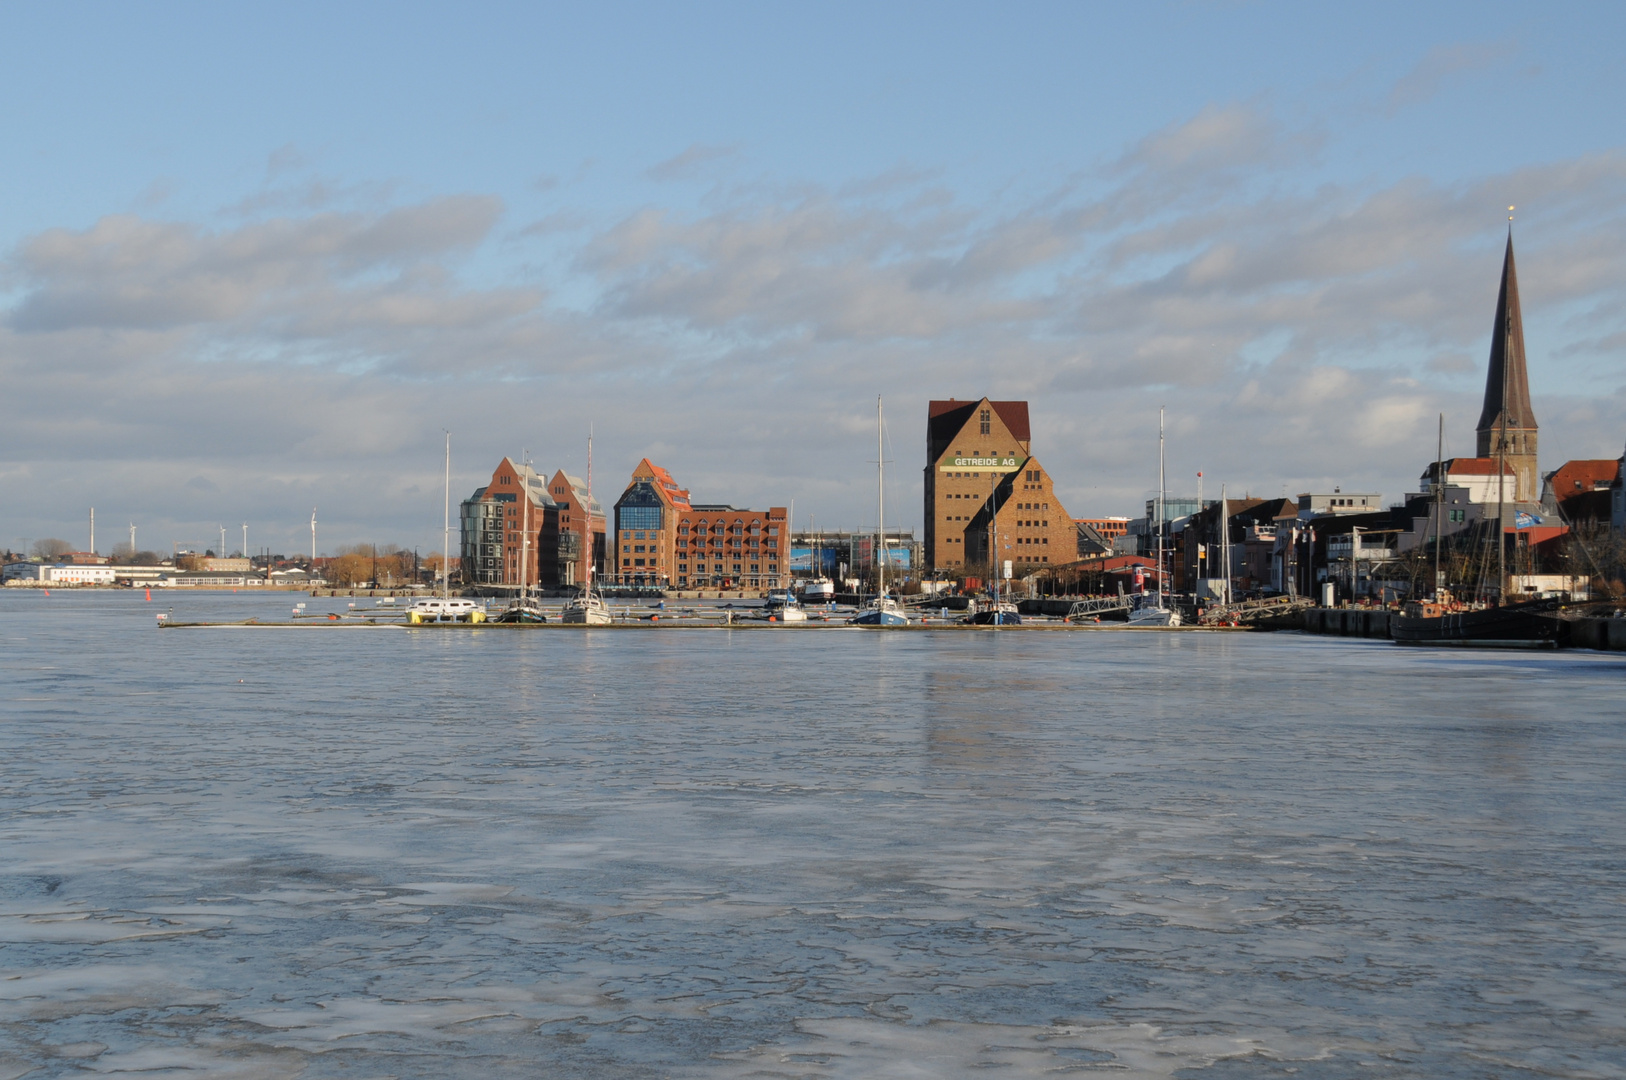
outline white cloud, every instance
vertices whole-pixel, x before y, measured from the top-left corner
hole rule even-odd
[[[323,505],[324,538],[429,544],[438,534],[438,432],[456,431],[460,490],[471,489],[504,452],[580,469],[587,421],[597,424],[599,483],[615,490],[638,457],[653,453],[704,499],[797,506],[829,525],[862,525],[872,503],[868,420],[876,392],[887,396],[902,520],[919,517],[917,455],[927,397],[991,395],[1031,399],[1039,452],[1075,513],[1133,512],[1150,483],[1157,404],[1170,405],[1173,477],[1203,471],[1261,494],[1333,481],[1400,495],[1433,452],[1433,414],[1447,410],[1458,449],[1468,447],[1500,262],[1500,239],[1484,208],[1521,202],[1521,280],[1538,384],[1572,385],[1583,368],[1608,388],[1581,411],[1582,394],[1536,393],[1538,414],[1566,418],[1543,447],[1584,457],[1617,450],[1626,413],[1622,364],[1626,157],[1604,153],[1445,186],[1420,177],[1298,190],[1291,180],[1317,144],[1255,106],[1216,106],[1144,140],[1104,173],[1019,204],[975,205],[955,196],[935,173],[902,167],[867,184],[716,187],[699,211],[644,205],[603,224],[564,202],[550,226],[498,232],[503,206],[487,196],[453,196],[369,213],[287,209],[228,228],[116,215],[82,230],[48,229],[25,241],[0,267],[16,298],[0,325],[0,507],[0,540],[69,530],[60,492],[184,532],[205,519],[279,519],[294,549],[311,502]],[[491,264],[542,245],[565,255],[505,276]],[[696,147],[689,164],[727,162]],[[482,260],[479,284],[465,277],[470,258]]]

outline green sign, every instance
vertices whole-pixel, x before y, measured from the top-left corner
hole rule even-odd
[[[957,456],[950,459],[949,463],[939,467],[943,469],[950,469],[988,471],[1012,471],[1019,467],[1020,459],[1013,457],[961,457]]]

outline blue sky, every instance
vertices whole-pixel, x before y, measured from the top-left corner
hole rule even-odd
[[[751,506],[791,501],[829,525],[873,525],[869,403],[886,394],[900,525],[917,525],[925,399],[986,394],[1032,400],[1038,453],[1075,514],[1134,513],[1152,480],[1157,405],[1171,409],[1171,471],[1270,495],[1336,483],[1402,495],[1432,452],[1434,413],[1444,410],[1453,447],[1470,452],[1508,203],[1520,204],[1517,239],[1544,469],[1571,457],[1617,456],[1626,437],[1623,283],[1622,13],[1618,6],[1179,4],[1153,5],[365,6],[9,7],[1,18],[0,195],[0,543],[82,532],[83,507],[144,525],[141,547],[205,541],[216,522],[251,521],[251,543],[295,549],[311,504],[324,507],[325,541],[439,542],[439,431],[451,427],[464,494],[506,453],[579,470],[591,420],[599,491],[613,497],[640,456],[656,457],[702,498]]]

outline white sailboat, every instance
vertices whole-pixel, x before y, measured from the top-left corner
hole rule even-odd
[[[881,627],[907,626],[909,621],[900,603],[887,594],[885,575],[887,560],[884,520],[884,453],[882,431],[882,400],[877,397],[878,493],[878,526],[876,540],[878,579],[877,597],[866,609],[850,621],[853,625]]]
[[[827,603],[833,600],[835,592],[834,583],[821,571],[823,566],[817,533],[814,528],[814,520],[810,514],[810,575],[816,575],[803,582],[800,595],[805,602],[820,604]]]
[[[606,625],[613,622],[613,615],[602,597],[593,587],[594,571],[591,528],[593,503],[591,488],[592,466],[592,436],[590,431],[588,443],[588,457],[587,478],[583,532],[583,540],[588,560],[588,569],[584,588],[562,608],[560,619],[562,623],[584,625]]]
[[[1181,617],[1179,611],[1166,606],[1164,595],[1164,550],[1163,543],[1166,490],[1164,410],[1160,406],[1159,447],[1159,475],[1160,483],[1154,524],[1157,529],[1157,588],[1153,593],[1140,593],[1127,619],[1132,626],[1181,626]]]

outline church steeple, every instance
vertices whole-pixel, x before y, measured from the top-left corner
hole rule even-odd
[[[1507,243],[1491,342],[1484,403],[1477,427],[1477,455],[1485,459],[1497,456],[1497,438],[1506,431],[1505,457],[1517,477],[1515,493],[1509,493],[1512,500],[1529,503],[1539,498],[1539,475],[1537,467],[1537,426],[1530,400],[1524,339],[1511,230]]]

